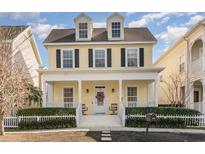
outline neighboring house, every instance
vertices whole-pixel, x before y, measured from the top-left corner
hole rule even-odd
[[[163,86],[163,80],[167,80],[166,76],[167,77],[170,73],[178,71],[180,75],[182,75],[184,79],[184,82],[178,92],[183,99],[187,108],[198,110],[204,113],[205,111],[205,20],[202,20],[192,28],[180,39],[170,48],[154,63],[155,67],[165,67],[165,69],[159,74],[161,82],[159,82],[159,87]],[[169,103],[165,94],[163,88],[159,88],[159,104]]]
[[[29,74],[32,80],[33,85],[39,87],[39,74],[37,71],[38,68],[41,63],[41,59],[33,34],[30,26],[0,26],[0,33],[3,38],[7,43],[11,45],[11,49],[15,63],[25,67]]]
[[[124,103],[125,105],[130,107],[141,106],[158,106],[158,74],[163,68],[154,68],[152,62],[152,57],[153,47],[157,41],[150,31],[146,28],[128,28],[124,27],[124,17],[117,13],[114,13],[107,18],[106,28],[93,28],[92,18],[82,13],[75,18],[75,28],[71,29],[53,29],[43,43],[48,51],[48,68],[44,69],[38,69],[42,77],[42,88],[44,93],[43,102],[43,107],[76,107],[82,104],[86,114],[111,114],[111,107],[116,106],[120,103]]]

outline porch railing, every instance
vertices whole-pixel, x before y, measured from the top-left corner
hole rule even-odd
[[[201,57],[191,62],[191,71],[192,73],[196,73],[200,71],[201,71],[202,67],[202,58]]]

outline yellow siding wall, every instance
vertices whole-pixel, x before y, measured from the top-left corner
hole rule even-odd
[[[94,114],[95,86],[105,86],[105,99],[107,103],[107,113],[105,114],[111,114],[111,111],[109,111],[109,108],[112,103],[118,103],[119,101],[118,88],[119,88],[118,83],[118,81],[82,81],[82,104],[85,104],[87,108],[88,106],[88,111],[84,112],[87,114]],[[148,81],[123,81],[122,85],[123,91],[122,89],[123,95],[123,100],[126,101],[126,95],[127,97],[126,90],[127,86],[137,86],[138,88],[138,100],[140,103],[139,105],[145,106],[147,102],[148,98]],[[77,82],[55,82],[54,84],[53,82],[54,103],[58,104],[62,104],[63,102],[63,88],[66,87],[73,87],[74,89],[74,96],[77,103],[78,101],[78,86]],[[86,89],[90,90],[87,94]],[[112,89],[114,89],[114,93],[113,94]]]
[[[79,58],[80,64],[80,68],[84,69],[88,68],[88,49],[93,48],[111,48],[112,50],[112,68],[117,68],[121,67],[121,48],[144,48],[144,58],[145,56],[144,62],[144,66],[147,67],[152,67],[152,51],[153,45],[149,44],[150,45],[85,45],[67,46],[51,46],[47,47],[48,49],[48,68],[51,69],[55,69],[56,67],[56,49],[79,49],[80,55],[80,60]]]
[[[172,48],[154,64],[154,67],[163,67],[165,68],[162,72],[161,71],[159,76],[162,76],[162,79],[167,81],[169,75],[175,72],[179,72],[179,67],[180,61],[179,57],[182,55],[185,55],[185,70],[186,68],[186,63],[188,60],[186,59],[187,55],[187,41],[183,40]],[[194,41],[195,41],[202,36],[203,32],[203,26],[199,27],[190,34],[187,39],[188,39],[190,43],[189,45],[194,43]],[[167,86],[164,86],[163,82],[159,82],[159,97],[158,95],[159,100],[159,104],[162,104],[169,103],[169,102],[165,94],[164,89]],[[182,77],[184,77],[185,73],[181,73]]]

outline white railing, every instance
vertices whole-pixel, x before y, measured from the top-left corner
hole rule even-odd
[[[82,104],[80,103],[78,103],[78,105],[76,109],[76,120],[77,126],[78,128],[80,124],[80,120],[82,116]]]
[[[167,116],[163,115],[156,115],[157,118],[170,119],[179,119],[183,120],[186,126],[205,126],[205,115],[188,116],[187,115],[183,116],[185,115],[165,115]],[[146,116],[147,115],[138,114],[136,115],[128,115],[127,118],[145,118]]]
[[[119,106],[118,109],[118,115],[121,120],[123,126],[125,126],[126,115],[125,114],[125,107],[123,103],[119,103],[118,106]]]
[[[62,115],[58,116],[26,116],[10,117],[4,117],[4,127],[7,128],[17,128],[20,122],[34,122],[32,121],[42,122],[55,119],[65,119],[74,118],[77,116],[73,115]]]
[[[198,72],[202,70],[202,58],[201,57],[191,62],[191,72],[194,73]]]

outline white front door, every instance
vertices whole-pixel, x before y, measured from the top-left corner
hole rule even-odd
[[[106,101],[105,92],[105,87],[103,86],[96,86],[95,89],[95,96],[94,101],[95,99],[94,103],[95,101],[94,106],[95,104],[94,110],[95,108],[95,113],[98,114],[106,113],[106,103],[105,99]]]

